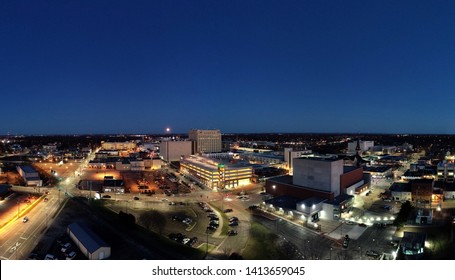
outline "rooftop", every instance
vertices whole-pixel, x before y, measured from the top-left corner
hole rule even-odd
[[[110,247],[106,242],[102,240],[99,236],[94,233],[89,229],[80,225],[81,224],[75,223],[73,223],[68,226],[68,228],[76,237],[90,253],[92,253],[102,247]]]

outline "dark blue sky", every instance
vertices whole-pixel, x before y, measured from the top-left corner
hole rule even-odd
[[[325,1],[321,0],[277,1],[168,1],[59,1],[0,1],[0,93],[2,107],[0,111],[0,134],[162,133],[168,125],[174,132],[185,133],[191,128],[217,128],[225,132],[344,132],[389,133],[455,133],[455,1]]]

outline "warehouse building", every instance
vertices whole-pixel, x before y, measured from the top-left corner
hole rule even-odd
[[[97,235],[87,228],[82,226],[77,223],[71,223],[67,228],[67,232],[70,237],[83,254],[90,260],[101,260],[109,258],[111,254],[111,247]]]

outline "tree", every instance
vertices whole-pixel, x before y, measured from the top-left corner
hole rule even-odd
[[[138,223],[145,227],[147,230],[154,229],[160,234],[161,234],[166,225],[167,221],[165,216],[160,212],[156,210],[152,210],[144,212],[140,215],[138,219]]]
[[[412,212],[414,208],[409,201],[406,201],[406,202],[402,204],[401,208],[393,224],[396,226],[400,227],[404,225],[407,221],[409,216]]]

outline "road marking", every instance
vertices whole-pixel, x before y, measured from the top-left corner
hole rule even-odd
[[[20,239],[27,240],[27,238],[21,236]]]

